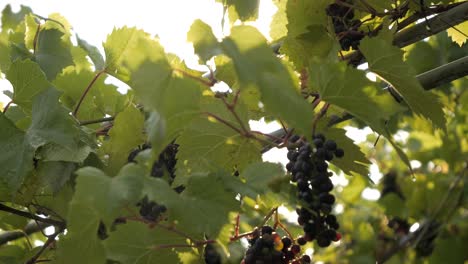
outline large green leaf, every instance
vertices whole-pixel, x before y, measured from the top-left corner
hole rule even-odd
[[[106,261],[105,249],[97,234],[100,222],[99,213],[92,205],[73,200],[70,211],[68,215],[67,228],[67,232],[66,236],[60,237],[57,247],[56,259],[54,263],[61,264],[70,264],[93,263],[99,264],[107,262]]]
[[[66,66],[73,65],[73,60],[70,49],[70,43],[63,41],[62,37],[64,33],[56,29],[49,29],[45,30],[41,30],[38,36],[37,45],[35,53],[35,59],[41,67],[46,75],[48,80],[52,80],[55,79],[56,75],[62,71]]]
[[[111,224],[122,207],[127,206],[131,206],[136,203],[141,196],[141,192],[143,187],[143,181],[145,173],[141,167],[133,164],[130,164],[123,167],[116,177],[108,177],[105,173],[94,167],[87,167],[80,169],[75,173],[78,175],[77,182],[76,191],[72,202],[86,205],[96,211],[101,219],[106,223]],[[71,210],[73,211],[73,206]]]
[[[310,78],[312,89],[318,91],[322,99],[327,102],[340,107],[363,121],[373,129],[381,134],[385,134],[385,122],[400,108],[388,94],[388,97],[372,95],[372,92],[379,89],[376,85],[365,77],[365,73],[348,66],[344,63],[322,64],[313,65],[311,68],[311,78]]]
[[[169,246],[174,244],[183,245],[188,245],[185,237],[158,226],[152,227],[152,228],[142,223],[131,222],[124,225],[118,226],[116,231],[111,233],[110,238],[105,241],[105,245],[108,258],[114,260],[118,261],[123,264],[172,263],[178,263],[178,256],[174,250]]]
[[[32,110],[32,119],[31,124],[27,131],[27,137],[30,144],[35,148],[37,148],[51,142],[55,143],[69,149],[75,149],[78,143],[79,131],[76,125],[69,113],[60,103],[59,100],[60,92],[53,88],[49,88],[38,95],[34,98]]]
[[[165,60],[163,65],[156,62],[151,62],[145,63],[137,70],[132,75],[131,86],[147,108],[155,111],[158,118],[149,120],[149,131],[155,152],[157,153],[161,150],[186,128],[194,117],[201,112],[199,108],[202,88],[199,83],[187,78],[183,78],[172,75]]]
[[[159,62],[169,68],[165,55],[164,50],[161,45],[142,30],[138,30],[135,28],[130,28],[124,27],[119,29],[114,29],[112,33],[107,38],[105,43],[103,44],[106,57],[106,71],[125,82],[130,79],[130,72],[138,69],[141,64],[146,61]]]
[[[7,4],[3,10],[2,12],[1,19],[2,28],[3,30],[12,29],[14,30],[23,20],[26,15],[32,13],[32,11],[29,7],[21,5],[20,7],[21,7],[19,11],[15,13],[12,9],[10,4]]]
[[[94,65],[96,70],[100,70],[104,69],[105,64],[103,56],[101,54],[98,49],[94,46],[90,44],[83,39],[78,36],[77,37],[77,41],[79,46],[85,50],[88,54]]]
[[[366,58],[369,64],[369,69],[389,83],[398,91],[409,106],[416,114],[424,117],[432,122],[434,126],[442,129],[446,128],[444,115],[441,104],[438,100],[436,96],[424,90],[416,78],[413,69],[402,60],[403,52],[398,48],[391,45],[391,43],[378,37],[367,38],[360,42],[360,50]]]
[[[287,70],[273,53],[266,43],[265,39],[255,28],[248,26],[239,26],[233,28],[230,36],[222,41],[222,45],[225,52],[233,61],[239,80],[241,87],[247,87],[255,84],[261,95],[260,100],[264,104],[266,111],[283,120],[293,127],[299,132],[305,135],[310,134],[313,114],[312,109],[308,103],[299,95],[291,78]]]
[[[0,185],[8,186],[10,194],[13,194],[19,187],[27,175],[33,168],[33,160],[34,150],[25,140],[25,133],[19,130],[10,120],[6,118],[4,114],[0,112],[0,149],[2,150],[0,153]]]
[[[47,80],[45,75],[38,64],[30,60],[16,60],[10,67],[6,74],[6,78],[9,80],[13,87],[13,102],[21,107],[27,111],[31,111],[32,103],[33,99],[35,96],[51,86]]]
[[[203,63],[207,61],[212,57],[219,54],[221,51],[219,44],[211,29],[209,25],[198,19],[192,25],[187,35],[187,41],[192,42],[196,53],[197,53],[200,58],[201,62]]]
[[[180,146],[177,154],[178,162],[176,166],[177,171],[176,184],[184,184],[188,177],[194,174],[202,172],[205,173],[222,168],[230,172],[235,166],[241,170],[246,166],[253,161],[260,160],[261,145],[254,140],[243,136],[233,129],[211,117],[209,114],[213,114],[222,119],[240,128],[237,120],[220,100],[206,97],[201,108],[205,114],[195,119],[189,127],[177,138],[177,142]],[[236,111],[240,120],[246,128],[248,127],[247,110],[242,105],[238,105]]]
[[[238,210],[239,206],[239,202],[235,200],[235,193],[226,190],[223,180],[215,174],[208,174],[190,178],[186,185],[186,190],[179,196],[164,180],[151,178],[145,182],[145,193],[148,195],[149,199],[165,205],[168,209],[169,219],[178,222],[177,226],[182,230],[199,238],[203,238],[204,234],[213,238],[217,236],[224,224],[229,223],[228,212]]]
[[[109,132],[109,140],[104,142],[102,149],[103,153],[109,156],[108,161],[108,169],[111,175],[115,173],[127,162],[127,157],[131,150],[144,142],[143,128],[144,122],[144,116],[140,111],[133,106],[128,106],[125,110],[117,115],[113,126]]]

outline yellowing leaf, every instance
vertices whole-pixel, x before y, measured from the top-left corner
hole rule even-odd
[[[450,27],[447,31],[448,36],[450,36],[452,40],[453,41],[459,45],[460,47],[465,43],[467,39],[468,29],[468,21],[466,21],[462,23],[453,27]]]

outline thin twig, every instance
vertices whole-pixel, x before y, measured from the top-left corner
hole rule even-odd
[[[13,102],[12,100],[10,101],[6,104],[6,105],[3,110],[4,115],[8,109]]]
[[[37,253],[31,258],[25,263],[27,264],[32,264],[37,263],[37,260],[41,255],[55,240],[58,235],[63,232],[63,229],[60,229],[60,230],[56,232],[52,235],[48,237],[47,241],[45,243]]]
[[[37,46],[38,37],[40,32],[41,26],[41,25],[39,22],[38,24],[35,35],[33,41],[33,54],[37,53],[36,52]]]
[[[112,121],[116,118],[114,117],[107,117],[103,118],[91,120],[81,121],[80,120],[79,125],[82,126],[93,124],[105,122]]]
[[[49,224],[63,228],[66,226],[65,222],[59,221],[53,219],[47,218],[42,218],[36,215],[32,214],[31,213],[15,209],[0,203],[0,211],[3,211],[11,213],[16,215],[35,220],[41,222]]]
[[[209,115],[207,116],[211,117],[229,127],[238,133],[242,135],[244,135],[244,132],[227,121],[220,117],[212,113],[208,112],[204,112],[204,114]]]
[[[88,85],[84,92],[83,93],[74,111],[73,112],[73,116],[76,117],[77,115],[77,113],[83,101],[87,94],[90,90],[93,85],[102,74],[106,72],[105,68],[96,74]]]
[[[172,69],[176,72],[177,72],[181,73],[184,76],[190,78],[191,78],[199,82],[208,87],[211,87],[217,82],[213,79],[209,81],[206,80],[197,76],[192,75],[181,69]]]

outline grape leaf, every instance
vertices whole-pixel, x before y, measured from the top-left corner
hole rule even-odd
[[[135,204],[141,196],[141,192],[143,188],[143,181],[145,173],[142,168],[134,164],[128,164],[121,169],[116,177],[110,177],[100,170],[93,167],[87,167],[79,169],[76,173],[78,175],[76,189],[72,203],[78,203],[84,205],[97,212],[98,216],[109,226],[118,215],[118,211],[121,207]]]
[[[275,181],[279,179],[285,175],[282,165],[278,163],[261,162],[257,162],[251,164],[242,171],[240,175],[245,181],[246,187],[255,191],[255,195],[247,194],[249,196],[254,199],[256,199],[257,195],[268,191],[267,186],[272,187],[271,185],[275,183]],[[244,192],[238,192],[242,194]]]
[[[204,63],[214,56],[220,54],[221,50],[218,42],[212,31],[210,26],[199,19],[197,19],[192,25],[187,35],[187,41],[192,42],[196,53],[200,57],[201,63]]]
[[[53,193],[57,193],[64,185],[70,178],[77,167],[77,164],[71,162],[57,161],[51,161],[49,162],[39,162],[37,168],[37,175],[39,179],[43,186],[50,189]]]
[[[133,149],[144,142],[143,130],[144,128],[144,117],[142,113],[132,105],[129,105],[123,112],[119,113],[115,119],[113,127],[109,130],[109,140],[105,141],[102,146],[102,152],[109,156],[108,161],[108,170],[110,174],[116,173],[127,161],[128,153]]]
[[[19,130],[10,120],[6,118],[4,114],[0,112],[0,149],[2,150],[0,153],[0,185],[7,185],[10,193],[13,194],[19,187],[27,175],[33,168],[33,158],[34,150],[25,140],[25,133]]]
[[[322,131],[328,139],[332,139],[336,142],[338,146],[344,150],[345,154],[344,158],[337,158],[333,159],[332,163],[342,170],[346,174],[350,175],[354,172],[359,174],[367,178],[369,174],[369,169],[368,167],[371,163],[364,154],[358,146],[354,144],[352,140],[345,135],[346,131],[344,129],[336,128],[327,128]]]
[[[225,52],[233,61],[237,72],[241,87],[252,85],[256,85],[261,95],[261,101],[264,105],[266,110],[289,124],[300,132],[301,134],[308,135],[311,130],[313,113],[310,106],[299,94],[296,90],[293,82],[287,70],[275,56],[272,51],[266,44],[266,40],[255,28],[248,26],[239,26],[233,28],[229,37],[223,40],[222,45]]]
[[[397,90],[415,113],[431,121],[434,126],[446,130],[445,119],[441,104],[435,95],[425,91],[415,77],[414,72],[402,59],[403,52],[399,48],[392,46],[390,42],[384,40],[378,37],[366,38],[360,43],[360,49],[367,60],[369,64],[369,69],[388,82]],[[379,47],[377,50],[375,47]]]
[[[21,107],[28,112],[31,112],[32,102],[33,98],[38,94],[45,90],[51,86],[38,64],[30,60],[16,60],[9,69],[6,74],[6,78],[9,80],[13,87],[13,102]]]
[[[13,12],[10,4],[7,4],[3,10],[2,12],[1,19],[2,31],[7,31],[7,29],[11,29],[15,30],[17,26],[21,23],[26,15],[32,13],[32,11],[29,7],[22,5],[21,4],[20,9],[17,13]]]
[[[77,35],[77,42],[79,46],[87,52],[89,56],[95,67],[95,70],[99,71],[105,68],[105,62],[103,57],[99,50],[94,46],[90,44],[81,38]]]
[[[11,47],[9,44],[9,38],[8,34],[2,31],[1,33],[0,31],[0,72],[5,73],[9,68],[11,64],[10,51],[11,53]]]
[[[311,78],[308,79],[311,81],[311,88],[319,92],[322,99],[327,102],[339,106],[356,117],[362,120],[373,129],[381,134],[385,134],[385,121],[400,108],[393,100],[383,100],[382,96],[371,96],[368,91],[375,91],[379,89],[375,84],[366,78],[363,71],[357,70],[342,63],[333,63],[326,64],[322,63],[318,65],[311,66]]]
[[[235,199],[235,194],[226,190],[223,180],[214,174],[206,174],[195,177],[191,177],[186,184],[186,188],[182,194],[178,195],[164,180],[157,178],[151,178],[146,180],[145,185],[145,194],[147,194],[149,199],[165,205],[168,209],[169,219],[177,222],[180,229],[197,237],[202,238],[205,233],[209,237],[216,237],[223,225],[229,222],[228,213],[238,209],[239,203]],[[205,187],[210,186],[210,188]]]
[[[456,43],[461,47],[467,40],[466,32],[468,32],[468,21],[465,21],[465,22],[449,28],[450,29],[447,29],[448,36],[452,39],[452,41]]]
[[[166,60],[166,59],[163,47],[156,41],[150,38],[144,31],[131,28],[124,27],[119,29],[114,29],[112,33],[107,38],[105,43],[103,44],[106,58],[106,71],[116,77],[125,82],[129,81],[131,72],[137,70],[142,63],[147,61],[158,62],[162,64],[168,69],[170,68]]]
[[[27,138],[30,144],[35,148],[37,148],[51,142],[55,143],[69,149],[75,149],[78,143],[79,131],[75,123],[67,110],[60,104],[59,99],[60,93],[52,87],[38,94],[34,99],[32,109],[32,119],[31,124],[27,131]]]
[[[100,222],[100,213],[92,204],[82,203],[74,199],[70,205],[67,224],[67,232],[66,236],[60,237],[57,247],[56,259],[55,263],[64,264],[99,263],[106,263],[105,249],[97,234]]]
[[[153,152],[158,153],[188,126],[193,118],[200,112],[199,107],[202,89],[199,83],[187,78],[181,78],[177,76],[173,76],[167,71],[166,66],[161,67],[160,63],[144,63],[141,67],[132,74],[131,86],[135,91],[136,95],[140,97],[146,107],[157,112],[159,118],[149,120],[149,126],[159,128],[156,130],[150,130],[153,146]],[[152,133],[161,133],[158,137]],[[158,125],[151,122],[160,122]]]
[[[200,172],[204,173],[222,168],[227,170],[231,170],[235,167],[241,170],[248,164],[253,161],[260,160],[260,154],[261,146],[255,141],[241,135],[236,131],[224,124],[216,120],[207,114],[196,118],[188,128],[178,137],[176,142],[180,145],[177,155],[179,161],[176,165],[177,176],[175,180],[176,185],[184,184],[188,177],[192,175]],[[236,118],[227,110],[225,105],[217,99],[205,97],[202,106],[203,113],[213,114],[229,123],[239,126]],[[238,115],[245,128],[248,123],[247,112],[244,105],[238,104],[235,110]]]
[[[62,41],[62,37],[64,33],[56,29],[50,29],[46,30],[41,30],[38,36],[37,47],[35,53],[35,59],[40,66],[46,75],[48,80],[52,80],[55,79],[56,75],[62,71],[66,66],[73,65],[73,60],[70,49],[70,44]]]
[[[230,12],[235,11],[235,14],[230,14],[231,22],[234,23],[236,19],[231,19],[238,17],[241,21],[252,20],[256,19],[258,15],[259,5],[259,0],[227,0],[227,4],[235,9],[230,8]]]
[[[185,245],[187,244],[186,238],[180,235],[158,226],[152,227],[152,228],[142,223],[130,222],[126,224],[117,226],[117,230],[111,233],[110,237],[105,242],[105,246],[108,258],[109,258],[123,264],[129,263],[130,264],[163,263],[178,263],[178,256],[171,247],[167,247],[174,244]]]
[[[270,24],[270,33],[269,31],[270,37],[274,40],[278,40],[283,37],[288,33],[287,26],[288,21],[286,13],[286,6],[288,2],[279,0],[274,0],[273,2],[277,7],[278,9],[274,15],[273,14],[272,20]]]

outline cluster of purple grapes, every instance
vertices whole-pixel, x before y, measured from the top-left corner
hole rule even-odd
[[[166,171],[169,176],[169,182],[171,185],[174,180],[175,176],[175,166],[177,161],[176,156],[178,148],[178,144],[171,143],[161,152],[157,160],[153,164],[150,176],[160,178],[164,176]],[[136,205],[140,207],[139,213],[142,217],[149,221],[158,221],[162,219],[163,215],[167,210],[166,206],[157,203],[153,201],[149,201],[147,197],[145,197]],[[130,153],[128,157],[128,162],[136,162],[135,159],[138,154],[142,151],[151,148],[151,145],[146,143],[141,146]],[[184,190],[184,186],[178,186],[173,189],[179,193]]]
[[[359,44],[361,39],[365,36],[364,32],[357,30],[361,24],[361,21],[357,19],[353,19],[354,17],[354,11],[352,7],[345,5],[341,3],[334,3],[329,5],[326,10],[327,15],[331,17],[334,26],[335,34],[339,37],[340,45],[343,50],[348,50],[352,47],[354,49],[358,49]],[[352,4],[352,1],[348,0],[349,1],[343,0],[339,2],[343,2]]]
[[[323,134],[318,134],[313,137],[313,144],[308,143],[296,135],[291,137],[289,150],[287,155],[289,162],[286,166],[287,170],[291,173],[291,181],[296,183],[297,189],[297,195],[301,205],[296,211],[298,214],[298,223],[303,227],[304,235],[297,239],[298,245],[303,245],[310,241],[316,240],[319,247],[326,247],[330,245],[332,241],[337,241],[341,239],[341,234],[336,231],[340,227],[336,217],[331,212],[335,199],[334,195],[329,193],[334,187],[329,177],[334,174],[328,171],[328,165],[327,161],[331,161],[335,157],[340,158],[344,156],[344,150],[337,147],[336,141],[331,140],[327,140]]]
[[[240,264],[256,264],[261,263],[284,264],[304,264],[311,263],[311,257],[305,254],[300,256],[301,249],[300,245],[296,244],[288,237],[280,237],[271,226],[263,226],[260,231],[258,230],[251,235],[248,239],[250,246],[246,253],[245,257]]]

